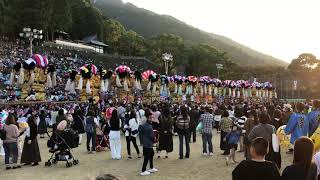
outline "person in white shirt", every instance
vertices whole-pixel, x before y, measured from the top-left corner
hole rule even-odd
[[[142,158],[140,156],[140,152],[136,142],[136,138],[138,135],[138,129],[139,125],[137,120],[136,117],[136,113],[133,109],[130,113],[130,117],[128,121],[126,122],[124,126],[126,139],[127,145],[128,160],[132,159],[131,154],[131,147],[130,142],[132,142],[136,150],[138,157],[138,158]]]
[[[218,108],[217,108],[214,113],[214,116],[215,126],[217,130],[217,132],[220,132],[220,129],[219,124],[221,120],[221,115],[222,113],[220,109]]]

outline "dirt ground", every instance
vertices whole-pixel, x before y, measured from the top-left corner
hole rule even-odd
[[[160,171],[147,177],[141,177],[139,174],[141,170],[143,159],[138,159],[134,150],[132,154],[133,156],[133,160],[127,160],[125,140],[122,136],[122,150],[123,160],[111,160],[110,152],[108,151],[100,152],[96,154],[87,154],[84,140],[80,147],[74,149],[74,156],[81,161],[79,165],[66,169],[65,162],[58,162],[58,164],[50,167],[45,167],[43,162],[47,161],[50,156],[46,144],[48,137],[39,140],[42,161],[38,167],[22,167],[21,169],[11,170],[5,170],[4,165],[4,158],[0,156],[0,180],[76,180],[86,180],[103,173],[109,173],[117,175],[121,175],[130,180],[146,179],[151,180],[190,180],[194,179],[199,180],[206,180],[210,179],[215,180],[231,180],[231,174],[236,165],[234,164],[227,166],[219,148],[220,134],[214,133],[213,139],[214,149],[214,156],[210,157],[206,157],[202,156],[202,145],[201,136],[198,135],[196,143],[191,143],[190,146],[191,152],[190,159],[178,160],[178,138],[174,136],[174,151],[170,154],[168,159],[164,159],[164,152],[162,158],[158,159],[155,156],[154,166]],[[287,155],[282,151],[282,166],[284,167],[290,164],[292,160],[292,155]],[[243,160],[243,153],[237,153],[237,161]]]

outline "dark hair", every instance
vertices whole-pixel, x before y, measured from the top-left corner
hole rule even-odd
[[[293,164],[298,165],[302,165],[300,166],[304,168],[304,178],[305,180],[308,174],[309,174],[310,168],[311,165],[314,152],[314,144],[312,140],[310,138],[306,137],[301,137],[295,141],[294,147],[294,151]]]
[[[256,125],[260,123],[259,122],[258,114],[257,110],[253,109],[255,110],[251,110],[250,113],[253,117],[254,118],[254,122]]]
[[[136,117],[136,112],[133,110],[131,110],[130,113],[130,119],[135,119]]]
[[[210,107],[209,106],[205,106],[205,110],[206,112],[210,112]]]
[[[274,112],[274,118],[278,118],[281,119],[282,117],[282,112],[278,109],[277,108]]]
[[[32,115],[28,118],[27,122],[30,126],[31,123],[32,125],[36,124],[35,120],[35,116],[33,115]]]
[[[87,114],[87,116],[94,116],[94,112],[91,110],[89,110]]]
[[[152,105],[150,108],[153,112],[157,111],[157,106],[156,105]]]
[[[243,112],[243,108],[244,107],[236,106],[234,112],[234,116],[238,118],[242,117],[244,113]]]
[[[111,115],[110,121],[115,120],[113,119],[118,119],[118,113],[116,109],[115,108],[112,112],[112,117]]]
[[[226,110],[224,110],[222,114],[222,117],[229,117],[229,112]]]
[[[270,116],[265,112],[261,112],[261,114],[259,116],[259,122],[263,124],[267,124],[271,122]]]
[[[78,109],[74,112],[74,116],[75,115],[81,116],[82,114],[82,112],[80,108]]]
[[[305,105],[303,103],[299,102],[296,104],[296,108],[297,112],[303,112],[305,108]]]
[[[183,106],[180,107],[181,114],[184,119],[187,119],[188,117],[188,112],[187,107],[183,105]]]
[[[314,100],[313,102],[313,106],[317,109],[320,108],[320,101],[318,100]]]
[[[261,137],[258,137],[256,138],[252,141],[251,146],[255,151],[257,155],[261,156],[265,156],[268,153],[269,145],[268,141]]]
[[[6,125],[15,124],[16,124],[16,121],[14,116],[13,115],[9,115],[6,120],[5,123]]]
[[[145,109],[145,117],[148,119],[151,115],[152,117],[152,114],[150,110],[151,109]]]
[[[169,117],[170,115],[170,107],[167,105],[165,105],[162,110],[162,113],[164,117]]]
[[[64,115],[64,111],[62,108],[60,110],[59,108],[58,115]]]

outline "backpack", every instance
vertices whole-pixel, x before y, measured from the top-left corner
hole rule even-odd
[[[0,129],[0,138],[1,140],[5,140],[6,138],[6,131],[4,129]]]

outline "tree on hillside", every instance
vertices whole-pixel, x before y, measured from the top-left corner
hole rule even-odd
[[[224,64],[224,69],[229,69],[235,65],[229,61],[225,53],[219,51],[213,47],[209,45],[204,44],[200,44],[198,45],[192,46],[188,51],[187,55],[188,53],[186,68],[186,73],[190,75],[201,75],[205,74],[213,76],[217,76],[217,71],[216,64]]]
[[[0,0],[0,34],[4,34],[9,35],[13,33],[14,32],[14,28],[16,23],[16,20],[13,15],[14,15],[16,9],[13,9],[13,5],[10,0]],[[14,1],[16,0],[11,0]]]
[[[120,39],[125,33],[125,29],[120,22],[111,19],[107,19],[105,20],[104,21],[104,30],[103,32],[104,36],[103,41],[110,46],[110,51],[113,53],[118,52],[118,51],[120,44]]]
[[[43,31],[45,39],[50,39],[49,37],[49,33],[51,25],[52,25],[53,19],[54,5],[53,5],[55,1],[53,0],[42,0],[39,2],[41,7],[40,9],[40,13],[41,27],[38,27],[39,29],[41,28]]]
[[[126,31],[119,39],[119,48],[118,50],[120,54],[128,56],[143,56],[145,51],[145,45],[144,38],[133,31]]]
[[[42,2],[40,4],[38,0],[13,0],[11,3],[15,13],[14,18],[17,18],[16,30],[20,32],[23,27],[29,27],[33,29],[34,28],[38,29],[42,28],[41,9]]]
[[[52,30],[52,35],[57,30],[66,31],[67,33],[72,26],[72,13],[70,4],[68,0],[54,0],[53,7],[51,30]],[[81,31],[80,28],[79,31]]]
[[[70,30],[71,37],[74,39],[81,39],[87,36],[97,34],[99,38],[103,39],[103,19],[100,13],[96,8],[92,7],[92,6],[89,0],[69,0],[71,8],[72,16],[72,27]]]
[[[295,59],[294,58],[288,67],[288,69],[293,70],[313,70],[318,69],[320,61],[312,54],[308,53],[304,53],[300,55],[299,56],[299,57]]]
[[[147,57],[149,58],[156,63],[161,65],[163,64],[162,55],[162,54],[167,53],[171,53],[173,56],[173,62],[170,67],[170,71],[175,67],[179,66],[183,66],[187,63],[186,60],[186,52],[185,54],[186,48],[183,40],[181,37],[171,34],[162,34],[148,40],[147,43]]]

